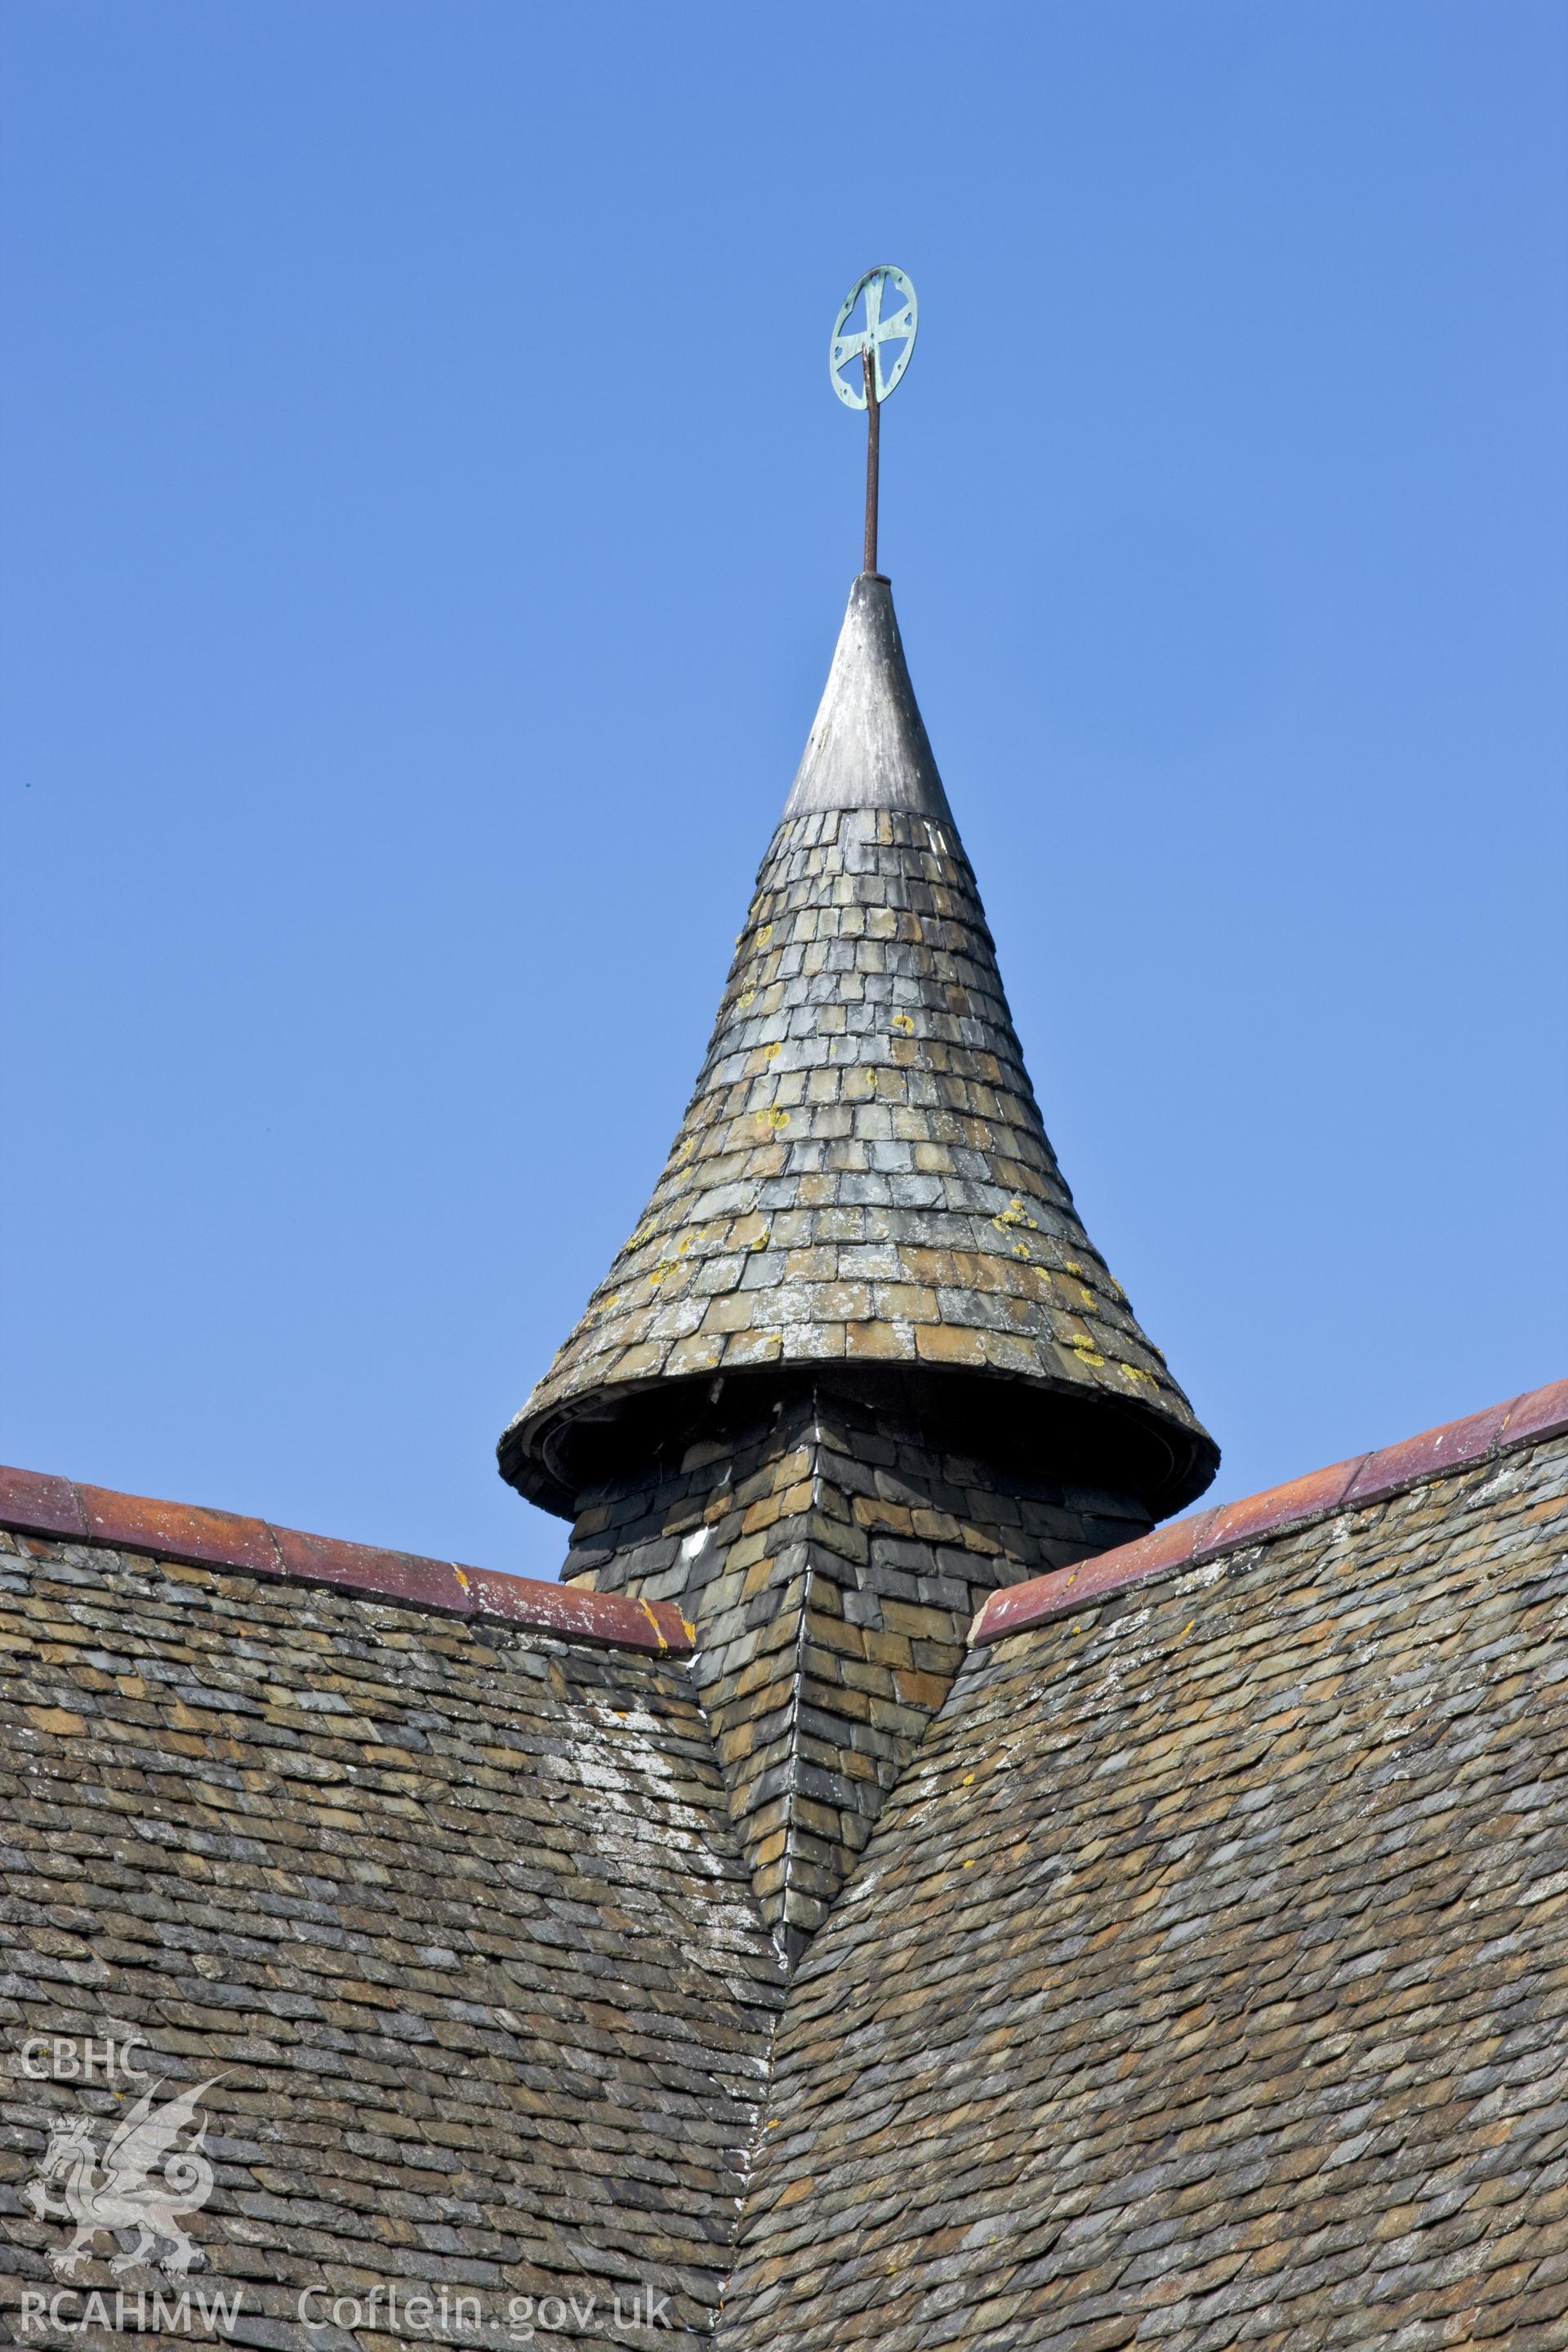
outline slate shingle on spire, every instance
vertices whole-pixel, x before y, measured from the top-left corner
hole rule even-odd
[[[855,582],[826,688],[782,821],[763,861],[701,1073],[649,1207],[500,1445],[502,1473],[533,1499],[566,1513],[605,1465],[678,1423],[694,1429],[716,1379],[813,1373],[877,1394],[900,1375],[951,1395],[986,1384],[981,1410],[1047,1454],[1068,1429],[1080,1454],[1089,1434],[1156,1516],[1180,1507],[1209,1483],[1218,1454],[1082,1226],[1043,1127],[1007,1008],[992,940],[911,687],[887,579],[866,573]]]

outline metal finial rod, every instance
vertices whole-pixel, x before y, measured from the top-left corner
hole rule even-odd
[[[864,555],[864,571],[868,574],[878,573],[878,545],[879,483],[879,402],[877,392],[873,353],[868,350],[863,353],[863,360],[868,415],[867,473]]]
[[[913,348],[918,322],[918,305],[913,286],[903,271],[884,264],[862,276],[841,307],[830,343],[830,380],[845,405],[868,412],[868,445],[864,571],[875,574],[878,570],[879,475],[879,409],[901,380]],[[848,323],[863,296],[865,326],[851,331]],[[839,373],[858,357],[860,383]],[[895,305],[890,315],[883,317],[883,300],[890,290]]]

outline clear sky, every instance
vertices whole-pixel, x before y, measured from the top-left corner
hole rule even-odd
[[[858,552],[862,426],[829,394],[826,346],[839,298],[873,260],[909,269],[922,302],[920,348],[885,420],[883,549],[928,725],[984,896],[1046,1120],[1092,1234],[1225,1451],[1215,1496],[1246,1492],[1568,1371],[1563,1188],[1568,337],[1563,7],[1528,0],[1075,0],[1075,5],[533,5],[501,0],[12,0],[0,16],[5,240],[5,1400],[0,1459],[350,1537],[553,1574],[564,1530],[500,1486],[492,1446],[644,1205],[698,1066],[752,882],[805,737]]]

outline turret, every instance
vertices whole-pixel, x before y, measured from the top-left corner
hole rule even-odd
[[[792,1954],[825,1914],[890,1785],[956,1673],[972,1613],[992,1590],[1139,1535],[1208,1485],[1218,1454],[1085,1230],[1046,1133],[1007,1007],[992,940],[910,682],[888,578],[869,569],[855,581],[825,693],[745,918],[706,1058],[649,1205],[500,1446],[501,1471],[523,1494],[575,1521],[566,1576],[607,1590],[676,1601],[699,1629],[696,1664],[764,1908]]]

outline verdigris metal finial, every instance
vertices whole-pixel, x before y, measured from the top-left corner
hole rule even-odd
[[[902,379],[914,346],[918,325],[918,302],[911,281],[901,269],[883,264],[861,276],[840,308],[830,343],[830,380],[845,405],[868,412],[868,464],[864,572],[877,573],[879,470],[879,406]],[[851,329],[849,322],[863,297],[864,325]],[[895,308],[883,316],[890,294]],[[847,380],[841,371],[847,365],[852,371]]]
[[[881,403],[901,381],[912,352],[918,329],[918,303],[914,289],[906,272],[884,264],[866,273],[858,279],[841,307],[835,326],[830,349],[830,375],[837,394],[849,407],[862,411],[870,404],[862,384],[863,366],[856,364],[852,381],[846,381],[838,372],[848,362],[861,362],[868,352],[875,355],[874,401]],[[865,299],[865,325],[851,331],[847,325],[863,296]],[[888,318],[881,315],[889,288],[899,306]],[[887,364],[887,346],[902,343],[890,366]]]

